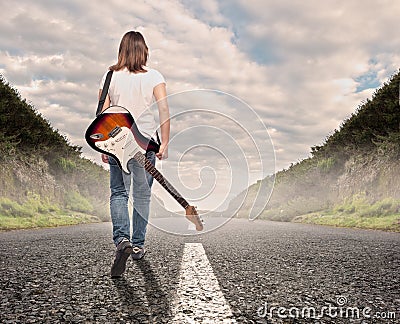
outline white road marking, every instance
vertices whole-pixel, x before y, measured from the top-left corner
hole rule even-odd
[[[177,296],[173,306],[173,323],[221,323],[232,324],[237,323],[228,304],[225,299],[223,294],[220,289],[217,279],[214,274],[203,247],[201,243],[186,243],[183,254],[180,273],[180,279],[178,287]]]

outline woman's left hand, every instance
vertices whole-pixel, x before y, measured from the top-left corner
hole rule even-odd
[[[163,144],[162,145],[161,143],[160,148],[158,153],[156,153],[157,158],[161,160],[161,159],[164,160],[168,158],[168,146]]]

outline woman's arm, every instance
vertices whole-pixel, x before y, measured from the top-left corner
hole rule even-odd
[[[158,105],[160,125],[161,135],[161,144],[159,152],[155,155],[160,159],[166,159],[168,156],[168,146],[170,134],[170,123],[169,108],[167,100],[166,87],[165,83],[160,83],[153,89],[153,93]]]

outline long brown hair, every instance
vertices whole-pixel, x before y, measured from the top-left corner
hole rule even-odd
[[[118,62],[110,67],[110,70],[118,71],[126,67],[129,71],[134,73],[143,72],[147,72],[144,68],[147,62],[148,54],[148,48],[145,42],[143,35],[139,32],[133,31],[128,31],[123,37],[120,43],[118,55]]]

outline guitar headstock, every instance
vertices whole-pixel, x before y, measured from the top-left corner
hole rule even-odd
[[[203,229],[203,223],[204,223],[200,216],[199,216],[195,207],[190,205],[185,208],[186,216],[186,218],[194,224],[195,224],[197,232],[198,231],[202,231]]]

